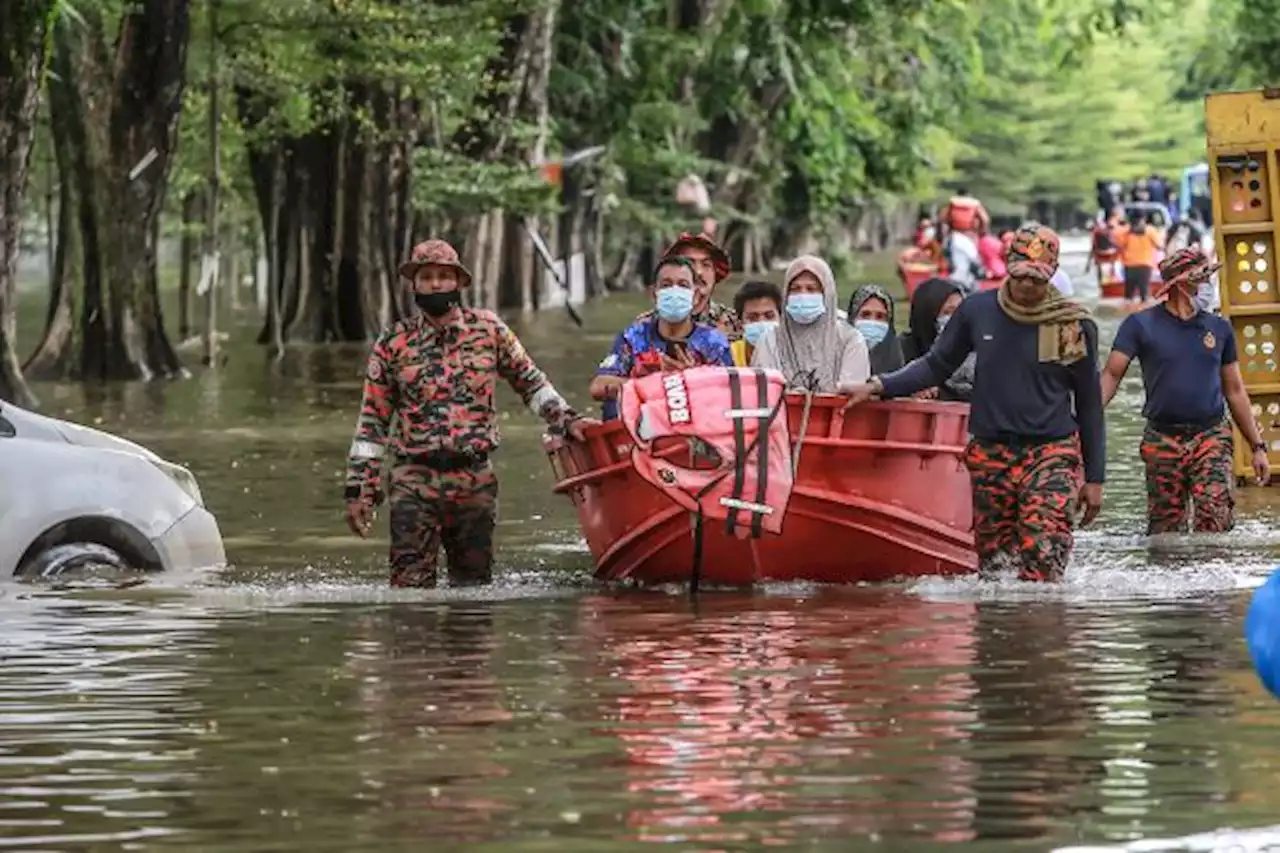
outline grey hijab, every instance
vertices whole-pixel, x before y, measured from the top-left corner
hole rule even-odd
[[[784,291],[801,273],[810,272],[818,278],[823,288],[824,314],[812,324],[806,325],[795,322],[785,311],[779,325],[761,340],[752,363],[781,370],[792,387],[809,387],[808,376],[812,372],[816,383],[812,390],[821,393],[836,393],[841,382],[852,383],[864,381],[869,372],[867,349],[860,333],[839,319],[836,304],[836,287],[833,272],[825,261],[811,254],[797,257],[788,267],[784,279]]]

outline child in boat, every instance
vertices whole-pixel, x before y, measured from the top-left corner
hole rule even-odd
[[[755,347],[765,332],[776,327],[781,319],[783,300],[780,288],[771,282],[759,280],[746,281],[734,297],[734,310],[743,323],[743,338],[732,342],[731,351],[735,367],[750,366]]]
[[[899,337],[904,361],[911,362],[926,355],[964,299],[964,290],[959,284],[944,278],[931,278],[921,283],[914,291],[910,307],[909,328]],[[947,401],[968,401],[973,387],[976,362],[976,356],[971,353],[962,364],[942,386],[926,389],[915,396],[924,399],[941,399]]]
[[[869,350],[861,334],[848,323],[840,321],[837,311],[834,275],[826,262],[816,256],[804,255],[791,262],[784,276],[786,297],[783,317],[778,326],[765,332],[760,339],[753,354],[752,366],[782,370],[790,387],[820,393],[838,393],[842,387],[858,385],[870,376]]]
[[[655,272],[650,290],[656,308],[651,317],[638,319],[616,338],[610,352],[600,364],[588,391],[593,398],[603,402],[603,418],[609,420],[618,418],[618,399],[622,387],[628,379],[659,371],[677,371],[704,365],[733,366],[728,339],[720,330],[710,325],[695,323],[693,316],[695,293],[695,269],[693,263],[684,257],[674,255],[661,260]]]
[[[894,302],[885,290],[876,285],[869,284],[861,287],[853,294],[848,306],[847,319],[863,337],[869,348],[870,367],[873,374],[886,373],[902,367],[905,363],[900,341],[894,330]]]

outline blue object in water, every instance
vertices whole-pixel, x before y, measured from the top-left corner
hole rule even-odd
[[[1257,674],[1264,686],[1275,696],[1280,697],[1280,570],[1277,570],[1255,593],[1246,616],[1244,630],[1246,642]]]

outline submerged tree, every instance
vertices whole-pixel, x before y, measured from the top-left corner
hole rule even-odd
[[[16,330],[16,290],[21,231],[23,223],[23,197],[26,187],[39,100],[41,73],[45,60],[49,35],[58,11],[58,0],[6,0],[0,7],[0,343],[0,397],[28,405],[35,401],[24,380],[15,348]]]

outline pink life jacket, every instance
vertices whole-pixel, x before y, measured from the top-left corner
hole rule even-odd
[[[978,240],[978,250],[980,261],[987,272],[989,278],[1004,278],[1008,274],[1005,259],[1005,248],[1001,239],[989,234],[985,234]]]
[[[779,535],[794,483],[785,402],[785,377],[777,370],[704,366],[679,372],[657,373],[628,382],[623,387],[621,403],[622,421],[633,438],[632,463],[639,475],[669,496],[673,501],[705,519],[725,520],[732,535],[759,537],[764,530]],[[669,437],[696,438],[713,448],[719,458],[708,468],[688,468],[672,463],[659,440]]]

